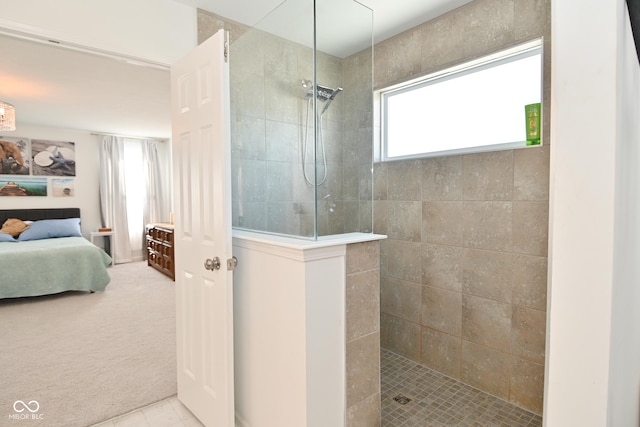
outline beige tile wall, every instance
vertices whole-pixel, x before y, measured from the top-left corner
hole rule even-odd
[[[374,168],[374,232],[389,235],[381,245],[381,346],[538,413],[542,411],[545,353],[547,250],[549,167],[549,146],[533,148],[376,164]],[[376,45],[375,50],[375,87],[379,88],[427,73],[469,58],[475,57],[537,37],[545,36],[545,73],[544,106],[548,108],[549,90],[550,0],[477,0],[443,16]],[[546,113],[544,141],[548,141],[548,117]]]
[[[379,427],[381,423],[380,380],[380,274],[379,270],[380,254],[380,241],[374,241],[347,245],[346,264],[346,380],[346,427]]]
[[[538,187],[548,186],[548,180],[534,181],[520,187],[529,199],[515,199],[515,182],[524,182],[522,175],[527,174],[524,157],[546,157],[547,166],[549,148],[544,146],[524,150],[477,154],[412,161],[413,165],[401,173],[404,179],[420,187],[414,194],[418,200],[398,200],[398,196],[376,189],[375,213],[382,224],[376,232],[388,234],[389,240],[382,243],[381,286],[381,338],[384,347],[534,411],[541,413],[545,346],[548,195]],[[452,185],[445,179],[436,190],[429,171],[440,169],[442,176],[457,177],[463,184],[459,200],[439,200],[452,195]],[[374,172],[392,177],[408,162],[377,164]],[[487,176],[502,175],[504,170],[511,170],[506,176],[495,179],[500,191],[478,190]],[[413,175],[407,175],[406,170],[413,170]],[[394,186],[390,179],[388,188]]]

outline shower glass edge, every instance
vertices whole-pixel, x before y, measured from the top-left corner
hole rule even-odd
[[[237,229],[314,240],[324,236],[356,232],[373,233],[373,38],[372,33],[373,11],[354,0],[286,0],[252,27],[231,41],[230,51],[232,186],[232,226]]]

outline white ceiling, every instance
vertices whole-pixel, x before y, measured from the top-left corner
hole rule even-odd
[[[22,124],[139,136],[166,138],[171,136],[170,115],[170,83],[168,70],[133,65],[116,59],[0,35],[0,51],[2,55],[0,62],[0,99],[12,103],[16,108],[17,133]]]
[[[120,60],[62,48],[52,45],[0,36],[0,50],[2,57],[0,64],[0,98],[15,105],[18,127],[23,124],[139,136],[169,138],[171,134],[170,113],[170,87],[168,71],[133,64]],[[374,38],[376,42],[383,40],[471,1],[463,0],[360,0],[363,4],[374,11]],[[255,25],[281,1],[274,0],[174,0],[181,3],[200,8],[251,26]],[[347,19],[338,9],[335,16]]]

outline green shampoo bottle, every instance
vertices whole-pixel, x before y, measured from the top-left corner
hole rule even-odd
[[[540,145],[540,135],[541,107],[541,103],[535,103],[531,104],[525,105],[526,131],[526,145]]]

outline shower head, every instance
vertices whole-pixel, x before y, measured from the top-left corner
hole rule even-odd
[[[311,98],[314,96],[314,92],[316,92],[318,100],[325,102],[333,100],[337,94],[343,90],[343,89],[339,87],[334,89],[326,86],[320,85],[314,86],[312,81],[306,79],[301,81],[303,88],[308,88],[306,95],[307,98]]]
[[[339,87],[338,87],[334,89],[333,92],[330,97],[329,100],[333,100],[339,93],[343,91],[343,88]]]
[[[317,96],[318,100],[325,102],[331,99],[332,99],[334,93],[334,89],[320,85],[317,85]]]
[[[321,115],[325,113],[331,103],[339,93],[343,91],[343,88],[339,87],[337,88],[332,90],[332,92],[328,99],[327,99],[324,107],[321,113]]]

